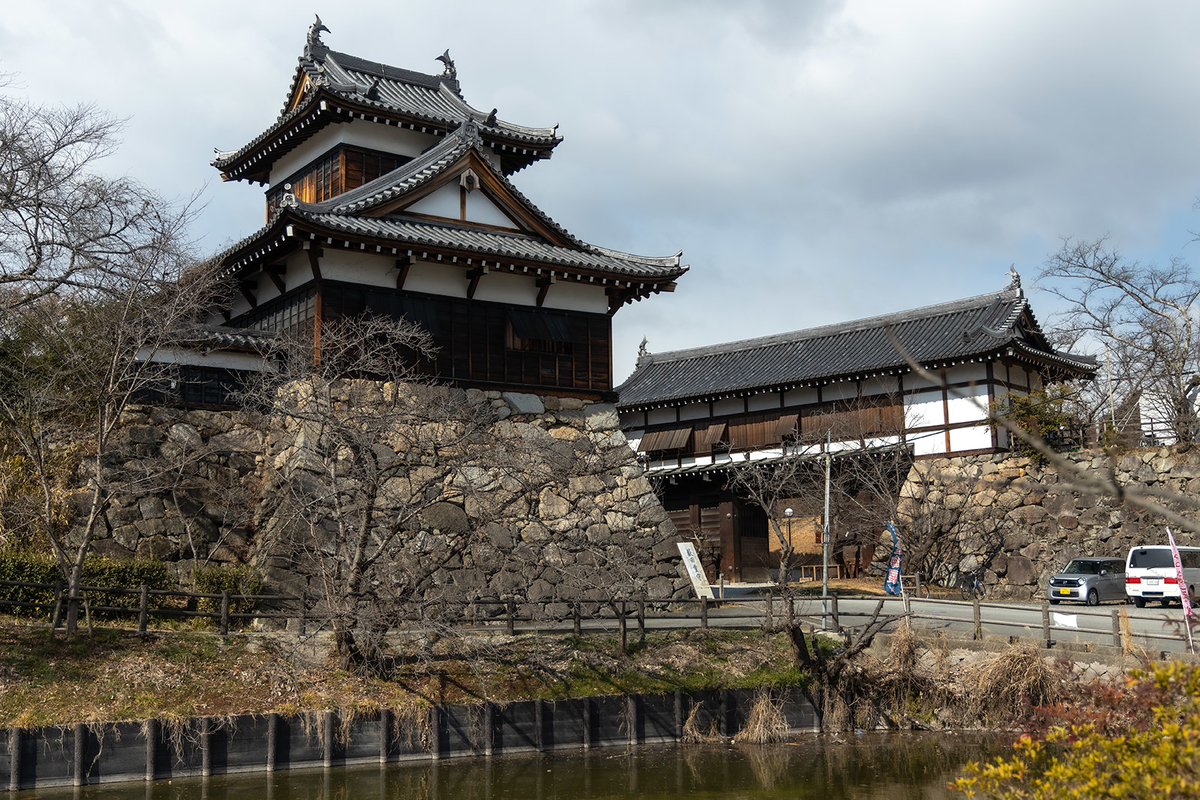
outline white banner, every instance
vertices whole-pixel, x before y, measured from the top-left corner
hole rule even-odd
[[[685,541],[676,543],[694,588],[697,598],[714,599],[714,595],[699,559],[694,543]]]

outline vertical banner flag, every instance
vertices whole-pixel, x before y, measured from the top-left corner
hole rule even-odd
[[[1180,593],[1181,602],[1184,610],[1185,617],[1193,616],[1193,611],[1190,599],[1190,594],[1183,571],[1180,555],[1178,551],[1176,543],[1169,528],[1167,528],[1167,532]]]
[[[892,538],[893,544],[886,580],[884,586],[885,590],[888,594],[897,595],[902,594],[901,568],[902,548],[898,534],[893,524],[888,521],[887,526]]]

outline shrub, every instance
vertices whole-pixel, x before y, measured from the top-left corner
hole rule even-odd
[[[104,557],[91,557],[84,561],[82,585],[92,587],[137,589],[144,585],[152,589],[172,589],[173,584],[165,565],[160,561],[148,559],[112,559]],[[49,554],[23,549],[0,550],[0,580],[27,583],[55,584],[63,581],[63,575],[56,560]],[[53,588],[0,585],[0,599],[51,604],[55,600]],[[91,606],[106,606],[122,608],[137,608],[140,600],[139,595],[101,591],[89,593],[87,598]],[[13,609],[12,613],[48,618],[51,610]]]
[[[256,569],[249,564],[200,566],[192,573],[195,591],[208,594],[219,594],[225,591],[232,595],[261,595],[264,590],[264,581]],[[233,613],[248,613],[256,608],[258,604],[254,601],[236,600],[231,602],[229,610]],[[199,610],[217,614],[220,610],[220,601],[215,599],[201,599],[198,604]]]

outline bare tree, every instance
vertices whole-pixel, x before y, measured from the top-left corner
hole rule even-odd
[[[119,123],[89,107],[58,109],[18,102],[0,94],[0,386],[0,433],[38,487],[41,532],[62,568],[68,587],[67,633],[73,636],[78,616],[80,578],[85,557],[104,518],[114,487],[141,479],[114,468],[111,457],[122,413],[139,395],[166,379],[165,367],[154,359],[183,323],[193,323],[212,293],[208,271],[194,266],[186,231],[193,209],[168,203],[132,178],[109,179],[98,173],[98,161],[113,150]],[[87,484],[87,500],[76,498],[72,505],[80,523],[68,530],[62,499],[74,480]],[[63,471],[78,464],[78,475],[66,476]]]
[[[318,350],[307,337],[282,337],[270,358],[271,366],[245,392],[246,405],[260,409],[288,434],[270,454],[266,540],[274,552],[286,555],[308,608],[333,632],[335,656],[345,669],[385,672],[393,658],[386,637],[394,629],[446,631],[485,600],[518,601],[530,591],[519,571],[503,568],[544,558],[548,549],[558,575],[538,601],[588,598],[587,591],[633,585],[640,576],[620,547],[599,536],[581,548],[587,557],[561,557],[566,538],[582,538],[576,524],[552,541],[534,510],[556,502],[563,505],[558,517],[567,518],[569,501],[552,490],[582,476],[605,474],[612,466],[610,453],[629,451],[621,441],[606,451],[586,436],[559,440],[535,426],[504,419],[482,394],[430,383],[418,371],[418,360],[434,353],[429,335],[408,322],[377,318],[343,319],[323,327]]]
[[[1068,305],[1058,324],[1065,345],[1090,342],[1108,349],[1102,387],[1108,396],[1092,396],[1091,417],[1102,417],[1105,406],[1112,414],[1121,402],[1141,396],[1145,405],[1166,422],[1176,441],[1193,442],[1200,433],[1195,401],[1200,381],[1200,335],[1195,314],[1200,285],[1186,263],[1176,257],[1165,268],[1128,260],[1105,239],[1090,241],[1065,240],[1060,251],[1051,257],[1041,275],[1049,291]]]

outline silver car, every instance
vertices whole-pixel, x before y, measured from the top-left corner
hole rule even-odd
[[[1118,558],[1079,558],[1071,560],[1058,574],[1051,577],[1047,589],[1047,598],[1052,605],[1064,600],[1085,602],[1089,605],[1096,605],[1105,600],[1126,601],[1124,579],[1125,561]]]

